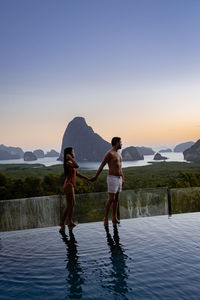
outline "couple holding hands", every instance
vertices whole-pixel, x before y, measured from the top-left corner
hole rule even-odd
[[[119,224],[120,222],[117,217],[117,210],[119,199],[119,193],[122,189],[122,186],[124,182],[124,179],[122,171],[122,159],[121,155],[118,151],[122,146],[121,138],[117,137],[113,137],[111,142],[112,148],[106,153],[102,162],[94,177],[89,178],[77,172],[79,166],[75,160],[75,153],[72,147],[65,148],[64,153],[64,161],[63,166],[64,168],[65,180],[63,188],[66,195],[66,204],[59,224],[61,232],[65,230],[65,221],[68,217],[68,221],[67,225],[72,228],[77,225],[73,221],[73,214],[75,199],[75,194],[74,189],[76,175],[77,176],[92,182],[96,181],[99,175],[103,169],[106,164],[108,164],[108,173],[107,177],[108,193],[109,196],[106,205],[105,210],[104,225],[108,227],[108,217],[111,204],[112,204],[112,222],[115,224]]]

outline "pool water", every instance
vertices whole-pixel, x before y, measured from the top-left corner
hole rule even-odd
[[[115,227],[110,223],[109,228],[105,229],[102,222],[80,224],[70,232],[66,229],[66,235],[61,235],[58,231],[59,227],[52,227],[0,233],[0,299],[145,299],[200,299],[200,291],[199,287],[200,277],[200,213],[189,213],[185,214],[173,215],[171,219],[166,216],[122,220],[120,226]]]

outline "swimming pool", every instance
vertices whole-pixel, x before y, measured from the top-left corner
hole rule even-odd
[[[169,218],[165,216],[158,216],[154,217],[122,220],[120,226],[114,227],[109,223],[109,229],[105,230],[102,222],[79,224],[72,232],[66,231],[66,237],[59,234],[58,227],[53,227],[6,232],[1,233],[0,248],[0,299],[149,299],[200,299],[199,283],[200,279],[200,213],[177,214]]]

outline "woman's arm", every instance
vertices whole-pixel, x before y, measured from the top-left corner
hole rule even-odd
[[[73,168],[79,168],[79,166],[76,161],[72,158],[72,156],[68,154],[66,157],[67,159],[66,165]]]
[[[76,176],[80,178],[82,178],[88,180],[89,180],[88,177],[85,176],[77,172],[76,171]]]

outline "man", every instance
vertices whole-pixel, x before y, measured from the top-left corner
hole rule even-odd
[[[117,151],[122,148],[122,144],[121,139],[120,137],[113,137],[111,142],[112,146],[112,149],[108,151],[105,155],[103,160],[95,176],[90,179],[92,182],[96,180],[106,164],[108,163],[108,167],[109,167],[107,179],[108,191],[109,195],[108,200],[106,204],[105,211],[104,225],[107,226],[108,224],[108,217],[111,204],[112,204],[112,220],[113,224],[119,224],[120,222],[117,217],[117,211],[119,199],[119,193],[122,189],[122,185],[124,184],[124,177],[122,171],[122,159],[121,154]]]

